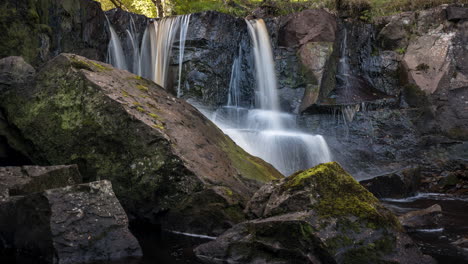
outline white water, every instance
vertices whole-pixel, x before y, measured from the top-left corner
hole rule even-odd
[[[242,52],[240,48],[238,57],[233,61],[227,106],[219,108],[215,113],[211,114],[205,112],[215,123],[241,147],[251,154],[259,157],[270,163],[286,176],[298,170],[309,168],[318,164],[331,161],[331,155],[326,142],[322,136],[309,134],[299,131],[296,121],[296,115],[280,112],[276,75],[270,39],[266,26],[263,20],[246,21],[252,42],[252,49],[254,54],[256,83],[255,100],[255,108],[249,109],[241,106],[241,89],[239,81],[241,72],[240,67],[242,59]]]
[[[151,20],[144,33],[142,38],[141,45],[139,45],[134,23],[132,17],[129,27],[126,31],[133,52],[131,57],[133,58],[131,66],[126,63],[126,59],[131,55],[125,56],[124,54],[120,40],[114,29],[109,23],[111,34],[111,41],[108,48],[108,62],[118,68],[128,70],[153,81],[162,87],[167,89],[168,83],[169,64],[171,59],[173,44],[178,38],[179,42],[179,56],[178,83],[177,94],[181,95],[181,79],[183,59],[185,48],[185,42],[191,15],[182,15],[184,16],[169,17],[163,18],[158,21]]]
[[[126,61],[125,57],[119,37],[106,16],[106,17],[111,35],[110,41],[108,47],[108,52],[107,57],[108,63],[112,64],[115,67],[124,70],[129,70]]]
[[[276,75],[271,43],[267,29],[263,20],[256,20],[252,21],[246,21],[252,43],[252,50],[254,55],[256,84],[255,95],[255,105],[253,109],[241,107],[242,95],[241,82],[243,54],[240,46],[238,56],[233,60],[227,105],[212,113],[204,113],[239,145],[248,152],[265,160],[273,165],[284,175],[288,175],[298,170],[310,168],[318,164],[331,161],[331,155],[326,142],[322,136],[309,134],[299,131],[296,122],[296,116],[280,111]],[[138,57],[138,61],[134,63],[133,71],[146,78],[154,81],[164,88],[168,86],[168,73],[173,45],[179,31],[179,63],[177,93],[178,97],[182,95],[181,84],[182,67],[186,36],[190,19],[190,15],[174,17],[169,17],[150,23],[143,34],[141,46],[138,50],[137,41],[131,27],[127,32],[132,44],[134,58]],[[114,57],[125,59],[119,40],[114,30],[111,46],[109,44],[109,53],[120,55]],[[116,61],[112,60],[112,65],[117,66]],[[198,106],[199,109],[203,111],[202,107]]]

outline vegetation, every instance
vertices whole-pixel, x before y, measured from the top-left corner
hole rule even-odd
[[[214,10],[237,16],[247,16],[254,10],[259,7],[267,7],[275,15],[282,15],[313,8],[327,8],[332,11],[339,12],[343,12],[348,15],[365,20],[369,20],[375,17],[388,15],[400,12],[424,9],[444,4],[453,3],[468,4],[468,0],[96,0],[101,2],[103,10],[115,8],[121,8],[136,13],[143,14],[149,17],[160,17],[170,15],[176,15],[192,13],[210,10]]]

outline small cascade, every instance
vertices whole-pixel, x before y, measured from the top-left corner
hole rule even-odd
[[[350,94],[349,90],[350,86],[350,69],[347,52],[348,50],[347,43],[348,43],[347,39],[348,35],[347,28],[344,26],[343,32],[344,30],[344,36],[340,46],[341,52],[339,61],[338,74],[338,79],[339,77],[342,83],[341,85],[344,87],[345,91],[344,95],[346,96],[346,100],[348,101]]]
[[[256,79],[255,107],[251,109],[241,107],[241,89],[239,80],[241,73],[242,49],[239,50],[239,54],[234,60],[232,67],[230,84],[227,105],[218,109],[211,117],[216,124],[240,146],[248,152],[269,162],[285,175],[289,175],[298,170],[309,168],[318,164],[331,161],[331,155],[326,142],[322,136],[308,134],[300,131],[297,125],[296,116],[280,111],[276,75],[274,69],[274,62],[270,39],[264,20],[255,20],[253,21],[246,21],[252,42],[252,48],[254,56]]]
[[[168,75],[173,46],[177,39],[179,42],[179,75],[178,80],[177,95],[181,96],[181,79],[183,59],[185,48],[185,42],[191,15],[184,15],[180,16],[163,18],[159,21],[151,20],[143,34],[141,45],[139,45],[138,38],[134,23],[132,19],[126,32],[132,48],[133,52],[125,56],[118,36],[109,22],[111,34],[111,41],[108,48],[108,62],[118,68],[127,70],[144,77],[152,80],[161,86],[167,89],[168,81]],[[132,65],[127,65],[126,60],[131,57]]]
[[[109,43],[108,47],[107,62],[117,68],[124,70],[129,70],[127,65],[126,60],[119,37],[106,16],[107,21],[109,26],[109,30],[111,34],[110,42]]]
[[[182,78],[182,71],[183,61],[185,50],[185,45],[188,28],[190,21],[190,15],[191,17],[190,13],[189,15],[182,16],[181,20],[179,40],[179,62],[178,67],[179,65],[178,74],[178,80],[177,97],[181,97],[182,95],[181,84]]]
[[[139,66],[139,62],[140,54],[138,32],[137,34],[135,23],[133,17],[130,17],[130,24],[128,29],[126,29],[126,32],[128,36],[128,40],[130,43],[131,48],[133,52],[132,51],[132,56],[131,60],[132,62],[131,67],[128,69],[132,72],[138,72]]]

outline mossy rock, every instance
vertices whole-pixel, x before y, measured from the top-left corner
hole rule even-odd
[[[0,58],[11,56],[21,56],[29,63],[39,66],[59,52],[74,52],[95,59],[104,60],[107,49],[109,37],[105,28],[105,16],[97,2],[85,0],[64,0],[60,1],[50,0],[4,0],[0,5],[0,46]]]
[[[85,180],[108,179],[112,181],[115,191],[126,210],[132,217],[160,223],[162,212],[166,212],[167,224],[172,221],[171,215],[196,219],[199,215],[190,215],[195,211],[179,210],[188,204],[192,195],[197,195],[213,188],[228,188],[230,195],[214,192],[221,199],[236,199],[239,210],[232,202],[210,207],[214,210],[222,210],[216,230],[226,229],[225,222],[235,224],[245,218],[239,217],[246,202],[263,183],[284,177],[270,165],[246,153],[199,112],[189,104],[172,96],[151,81],[136,76],[126,71],[114,69],[109,65],[69,54],[61,54],[45,65],[35,78],[34,85],[26,84],[17,89],[11,89],[0,95],[0,105],[5,111],[7,118],[38,151],[31,151],[27,154],[36,163],[68,164],[77,163]],[[211,227],[203,228],[203,221],[199,221],[198,231],[213,232]],[[192,206],[205,207],[199,203]]]
[[[336,162],[321,164],[308,170],[298,172],[284,179],[266,184],[255,194],[249,202],[246,211],[252,220],[244,223],[249,226],[254,226],[246,234],[230,238],[224,235],[210,245],[201,246],[199,251],[202,259],[213,254],[218,257],[217,253],[210,251],[215,249],[222,253],[225,249],[230,252],[230,247],[236,243],[248,241],[252,247],[259,243],[266,243],[270,245],[282,245],[284,238],[280,227],[286,223],[300,222],[302,227],[307,227],[307,236],[299,235],[294,235],[296,248],[301,252],[312,255],[323,263],[414,263],[422,260],[431,262],[419,251],[411,240],[404,232],[396,217],[388,210],[381,205],[377,198],[363,187]],[[242,258],[243,252],[240,256],[234,256],[229,252],[223,260]],[[301,264],[302,255],[298,255],[296,259],[290,260],[286,258],[281,261],[296,261]],[[310,253],[304,248],[315,249]],[[326,256],[332,256],[332,261],[327,260]],[[265,229],[259,230],[260,222]],[[254,263],[250,258],[246,263]],[[262,233],[261,240],[258,235],[260,231]],[[309,245],[305,248],[299,245]]]

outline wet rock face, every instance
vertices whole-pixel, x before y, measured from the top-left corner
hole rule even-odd
[[[85,181],[100,179],[109,179],[113,181],[115,191],[127,211],[136,219],[160,224],[169,229],[175,226],[185,231],[213,232],[226,229],[226,224],[231,225],[237,222],[247,200],[263,182],[282,177],[272,166],[255,157],[251,156],[241,149],[192,106],[173,97],[154,83],[125,71],[115,70],[109,65],[95,62],[76,55],[62,54],[43,67],[35,79],[35,84],[10,89],[1,95],[1,107],[8,119],[35,148],[26,151],[31,160],[38,163],[44,160],[49,163],[58,164],[77,163]],[[190,203],[196,195],[203,195],[204,191],[219,187],[225,191],[214,191],[215,195],[206,196],[206,203]],[[197,208],[209,211],[220,219],[213,222],[213,226],[207,227],[202,219],[208,219],[206,214],[196,215]],[[179,226],[175,220],[180,217],[193,217],[193,224]],[[194,206],[191,210],[185,210],[189,204]]]
[[[142,256],[141,250],[138,242],[128,230],[128,220],[123,209],[112,191],[112,185],[108,180],[48,190],[30,195],[21,198],[15,197],[0,205],[0,213],[3,220],[12,223],[10,227],[2,226],[2,234],[7,234],[4,238],[8,246],[15,248],[19,256],[35,258],[40,263],[77,263],[117,259],[132,256]]]
[[[243,55],[242,68],[243,75],[241,81],[241,87],[243,87],[245,96],[242,100],[248,105],[249,100],[249,96],[252,92],[254,82],[250,68],[252,65],[248,60],[250,52],[250,40],[248,35],[246,22],[242,19],[232,17],[228,15],[216,12],[208,11],[209,12],[196,13],[191,15],[189,29],[187,35],[183,65],[181,85],[183,93],[183,98],[187,99],[191,98],[210,106],[226,105],[227,101],[228,90],[231,77],[231,67],[234,60],[238,55],[240,49]],[[171,67],[174,84],[174,93],[177,88],[179,45],[177,41],[174,45],[172,63],[176,67]]]
[[[150,19],[144,16],[124,11],[116,8],[105,12],[105,16],[106,15],[113,28],[116,32],[121,42],[122,47],[123,51],[126,56],[127,69],[131,72],[137,72],[139,66],[135,63],[139,59],[135,57],[140,54],[135,54],[135,47],[139,50],[141,46],[143,35],[147,27]],[[106,20],[106,27],[108,25]],[[108,59],[106,56],[106,60]]]
[[[220,261],[248,263],[310,263],[376,263],[388,261],[394,263],[432,263],[431,259],[422,255],[415,245],[401,229],[395,216],[383,207],[374,196],[358,183],[336,163],[325,163],[317,166],[309,170],[297,173],[287,178],[264,185],[251,199],[246,210],[254,220],[244,222],[232,228],[212,242],[199,246],[195,251],[198,257],[205,263],[220,263]]]
[[[90,0],[75,1],[71,0],[61,1],[57,0],[35,1],[19,1],[9,0],[4,2],[0,8],[3,15],[0,19],[0,29],[3,33],[0,40],[0,58],[15,55],[24,57],[26,61],[35,65],[41,64],[62,52],[73,52],[94,59],[103,60],[107,50],[108,36],[105,27],[105,17],[98,3]]]

